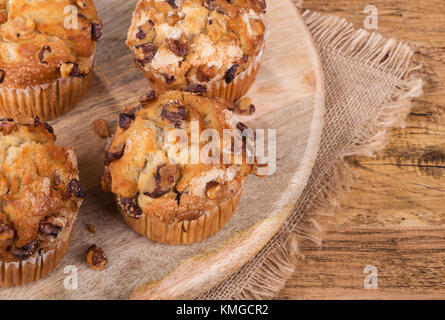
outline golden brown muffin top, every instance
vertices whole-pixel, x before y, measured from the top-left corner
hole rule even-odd
[[[134,108],[128,107],[120,116],[119,127],[105,154],[105,171],[103,187],[114,193],[123,212],[132,218],[139,218],[144,214],[168,223],[195,219],[224,201],[230,199],[240,190],[244,177],[251,173],[252,165],[246,164],[245,157],[241,164],[224,164],[221,151],[220,163],[203,163],[202,159],[195,162],[191,159],[192,132],[202,132],[207,129],[213,129],[221,136],[219,149],[223,151],[223,130],[233,130],[244,127],[226,107],[219,102],[190,93],[169,92],[157,98],[152,94],[145,97],[143,103]],[[181,154],[178,147],[185,144],[189,149],[188,153]],[[187,139],[177,140],[178,132],[179,128]],[[207,142],[202,140],[197,147],[202,151]],[[233,149],[229,147],[230,156],[233,156]]]
[[[165,81],[171,88],[182,90],[191,84],[205,87],[208,82],[223,80],[230,84],[236,76],[247,69],[256,57],[263,46],[266,28],[263,19],[266,6],[265,0],[140,0],[133,16],[133,20],[128,35],[127,44],[134,52],[136,56],[135,62],[138,67],[164,77]]]
[[[19,124],[12,121],[4,120],[0,121],[0,258],[4,259],[10,256],[23,260],[31,256],[36,251],[41,249],[45,251],[53,248],[56,241],[69,236],[69,230],[73,224],[82,200],[83,194],[79,183],[76,157],[72,149],[60,147],[55,144],[56,138],[51,127],[47,123],[42,123],[37,119],[27,124]]]
[[[96,46],[96,41],[100,38],[102,31],[102,25],[97,15],[93,0],[41,0],[37,1],[21,0],[0,0],[0,87],[18,88],[49,83],[61,78],[76,77],[84,77],[92,71],[92,59]],[[77,30],[74,18],[77,12]]]

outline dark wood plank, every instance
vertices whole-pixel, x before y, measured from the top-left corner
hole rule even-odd
[[[423,66],[421,71],[425,81],[425,95],[415,100],[405,128],[391,130],[387,148],[375,158],[354,157],[349,160],[353,169],[360,177],[353,183],[351,191],[345,197],[331,222],[323,248],[319,250],[311,245],[304,248],[308,257],[299,266],[278,297],[287,298],[445,298],[445,292],[442,285],[445,281],[442,252],[445,248],[442,227],[434,228],[429,226],[443,226],[445,222],[445,59],[445,39],[444,35],[445,4],[442,0],[420,1],[414,0],[394,1],[378,0],[370,2],[366,0],[306,0],[303,6],[313,10],[344,17],[362,29],[366,14],[362,12],[366,6],[372,4],[378,8],[379,32],[386,36],[409,42],[415,50],[414,61]],[[382,276],[380,290],[363,290],[363,267],[373,263],[380,266]]]
[[[348,227],[332,227],[328,229],[324,245],[321,249],[312,243],[306,242],[302,248],[306,256],[297,266],[297,271],[280,293],[278,298],[289,299],[410,299],[445,298],[445,249],[445,227]],[[378,286],[377,290],[364,288],[364,279],[369,275],[364,273],[364,269],[368,264],[377,267],[377,280]]]

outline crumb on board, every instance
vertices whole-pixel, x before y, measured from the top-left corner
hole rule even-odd
[[[104,252],[102,248],[98,247],[94,244],[93,245],[89,247],[86,257],[86,262],[89,264],[90,268],[96,271],[103,271],[108,263],[108,259]]]
[[[93,125],[93,129],[96,135],[101,138],[104,139],[106,139],[110,137],[110,131],[108,126],[105,120],[103,119],[97,119],[92,123]]]
[[[95,226],[90,224],[85,225],[87,226],[87,230],[91,233],[95,235],[96,235],[96,233],[97,231]]]
[[[254,114],[256,110],[254,105],[252,103],[252,99],[248,97],[243,97],[236,103],[235,107],[235,111],[237,114],[244,115],[250,115]]]

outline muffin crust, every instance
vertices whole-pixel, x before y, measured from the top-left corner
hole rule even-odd
[[[37,118],[32,122],[20,124],[3,119],[0,123],[0,259],[4,260],[13,259],[25,260],[37,252],[45,252],[53,248],[58,240],[65,240],[70,237],[72,226],[83,198],[83,194],[79,181],[76,157],[72,149],[60,147],[55,144],[56,139],[50,126]]]
[[[123,214],[134,219],[139,219],[144,215],[169,224],[198,218],[221,204],[231,200],[235,195],[239,194],[245,177],[251,173],[252,166],[245,161],[241,164],[217,164],[192,163],[188,153],[185,157],[170,151],[177,145],[176,136],[169,136],[176,129],[183,129],[190,138],[191,132],[191,120],[199,124],[199,132],[210,128],[216,130],[222,138],[224,130],[235,130],[238,123],[232,112],[223,109],[227,106],[213,100],[190,93],[169,92],[159,97],[132,108],[128,107],[120,116],[119,127],[110,145],[105,153],[105,173],[102,186],[116,195],[117,202]],[[207,143],[201,142],[199,150]],[[186,142],[191,146],[191,138]]]
[[[97,15],[93,0],[42,0],[38,1],[20,0],[0,0],[0,87],[15,88],[22,88],[49,83],[61,78],[76,77],[84,77],[92,71],[92,58],[95,52],[96,44],[102,33],[102,25]],[[69,11],[65,11],[68,6],[74,6],[78,13],[77,19],[78,25],[77,29],[65,27],[65,20],[70,22]]]
[[[158,0],[140,0],[133,16],[133,21],[128,34],[127,44],[135,53],[135,64],[143,70],[152,72],[163,79],[170,89],[184,90],[192,92],[203,91],[210,82],[223,81],[229,84],[238,75],[249,68],[263,47],[266,27],[263,18],[266,7],[264,0]]]

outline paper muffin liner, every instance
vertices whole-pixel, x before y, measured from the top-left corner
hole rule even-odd
[[[49,84],[31,86],[24,88],[14,88],[0,87],[0,117],[3,118],[34,117],[38,116],[41,120],[46,121],[54,119],[63,114],[71,110],[84,96],[90,84],[93,75],[94,59],[94,54],[89,60],[91,72],[84,78],[71,77],[66,79],[61,78]]]
[[[235,102],[245,95],[246,95],[249,90],[255,81],[261,65],[264,49],[264,43],[258,55],[253,60],[248,69],[238,74],[230,84],[227,84],[225,80],[211,81],[207,85],[207,92],[205,95],[210,98],[223,98],[230,102]],[[160,94],[161,94],[173,89],[177,90],[174,85],[172,86],[166,83],[165,77],[155,72],[144,70],[145,75],[149,85],[153,90]]]
[[[125,221],[134,231],[154,241],[163,243],[179,245],[182,244],[190,244],[200,242],[215,234],[224,227],[234,214],[237,206],[242,194],[242,187],[232,198],[220,204],[198,218],[193,220],[182,221],[171,224],[166,223],[150,217],[144,214],[140,219],[131,218],[121,211]],[[121,209],[118,204],[119,210]]]
[[[6,288],[26,285],[48,276],[57,266],[66,253],[71,239],[72,227],[68,235],[65,239],[58,239],[55,248],[41,254],[37,251],[33,256],[25,260],[21,261],[15,258],[10,258],[6,261],[0,261],[0,287]]]
[[[258,55],[252,62],[247,70],[244,71],[236,76],[232,83],[228,84],[223,80],[214,82],[210,82],[207,88],[207,96],[211,98],[223,98],[230,102],[235,102],[247,94],[247,93],[255,81],[259,70],[261,65],[264,48],[264,45]]]
[[[34,117],[38,116],[40,119],[45,121],[53,119],[71,110],[81,99],[85,94],[89,86],[92,76],[92,72],[84,78],[79,78],[57,79],[54,83],[38,86],[33,86],[22,89],[0,88],[0,117],[12,118],[16,118],[20,116],[30,117]]]

